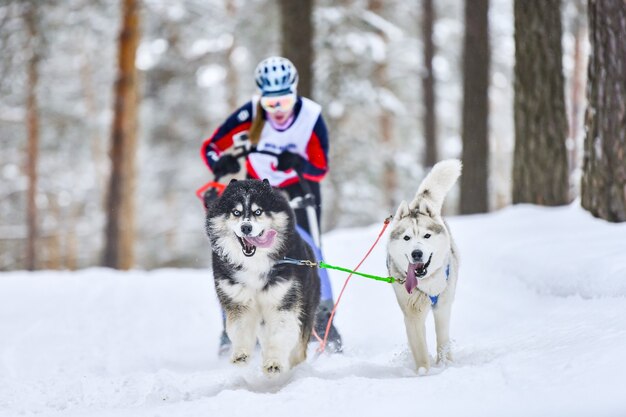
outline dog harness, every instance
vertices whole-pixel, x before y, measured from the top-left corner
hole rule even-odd
[[[431,306],[434,308],[437,304],[439,296],[440,295],[431,296],[427,294],[431,301]],[[446,273],[446,281],[448,281],[449,277],[450,269],[450,265],[448,262],[445,273]],[[419,290],[419,287],[416,288]]]

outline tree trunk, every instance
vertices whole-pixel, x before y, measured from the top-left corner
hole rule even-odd
[[[299,74],[298,93],[303,96],[308,97],[312,97],[313,71],[313,63],[314,59],[313,42],[314,34],[312,16],[314,0],[280,0],[281,22],[281,47],[283,56],[291,60],[296,67]]]
[[[136,53],[139,40],[139,14],[137,0],[123,0],[123,19],[119,37],[118,75],[115,88],[115,105],[112,129],[111,150],[112,167],[106,206],[107,220],[105,235],[105,248],[103,258],[103,265],[114,268],[129,269],[133,264],[134,216],[133,196],[134,192],[134,160],[136,144],[137,88],[135,61]]]
[[[433,28],[435,20],[435,13],[433,5],[433,0],[422,0],[422,27],[424,62],[424,70],[422,74],[422,82],[424,106],[424,115],[423,119],[425,143],[424,164],[425,168],[432,167],[438,160],[438,155],[436,124],[436,108],[435,81],[433,67],[433,61],[435,54],[435,46],[433,40]]]
[[[516,47],[514,115],[515,127],[515,144],[513,170],[513,203],[529,203],[552,206],[569,203],[568,159],[566,144],[568,129],[565,105],[562,60],[560,0],[516,0],[514,5],[515,19],[515,43]]]
[[[77,229],[76,225],[79,220],[79,215],[73,212],[69,219],[68,228],[66,232],[64,246],[65,250],[64,263],[64,268],[68,270],[76,270],[78,266],[78,240],[76,230]]]
[[[94,84],[94,72],[86,46],[84,42],[81,49],[82,51],[82,60],[80,68],[80,77],[86,114],[90,121],[94,121],[98,119],[101,109],[98,108],[96,98],[98,93]],[[93,172],[98,191],[104,189],[106,182],[107,171],[105,153],[103,146],[104,141],[100,134],[100,130],[96,127],[96,123],[92,122],[90,140],[91,161]],[[97,198],[102,200],[102,194],[98,193]]]
[[[462,159],[464,166],[463,174],[461,178],[461,214],[488,212],[488,155],[489,151],[488,140],[488,123],[489,107],[488,96],[490,55],[488,14],[489,0],[466,0],[465,7],[465,34],[463,68],[463,97],[462,130],[463,144]]]
[[[586,134],[584,146],[583,171],[581,189],[581,205],[595,216],[613,222],[626,222],[626,48],[623,43],[626,38],[626,3],[622,0],[612,0],[596,1],[590,0],[588,4],[589,27],[591,50],[588,67],[586,126]]]
[[[47,193],[48,206],[46,211],[49,218],[55,219],[55,228],[44,237],[43,241],[39,245],[42,254],[44,254],[43,268],[47,270],[57,270],[61,269],[62,262],[61,237],[62,213],[58,201],[57,196],[51,193]]]
[[[227,95],[229,108],[236,109],[240,106],[238,94],[239,76],[237,63],[235,61],[235,55],[237,48],[237,43],[238,39],[237,36],[236,25],[233,25],[234,28],[232,33],[233,41],[226,54],[227,66],[226,84],[228,89]],[[237,20],[238,7],[235,0],[227,0],[226,8],[229,18],[232,22],[236,22]]]
[[[373,76],[374,80],[374,84],[379,92],[379,116],[378,120],[380,143],[381,147],[379,155],[383,158],[382,195],[386,210],[392,212],[397,205],[396,197],[397,185],[398,183],[396,169],[395,155],[396,149],[393,138],[393,115],[391,111],[383,105],[382,95],[388,87],[388,62],[386,58],[375,63],[375,67]],[[384,12],[385,4],[384,0],[368,0],[368,9],[377,15],[382,16]],[[389,41],[386,35],[382,30],[375,31],[381,38],[387,49]]]
[[[36,5],[32,2],[27,2],[24,17],[28,31],[30,51],[30,58],[28,62],[27,75],[26,112],[26,120],[28,136],[26,169],[28,181],[27,194],[27,236],[25,266],[27,270],[35,270],[37,266],[37,250],[36,246],[39,233],[38,227],[36,198],[38,177],[37,170],[39,151],[39,121],[37,96],[36,92],[38,81],[39,43],[37,26]]]

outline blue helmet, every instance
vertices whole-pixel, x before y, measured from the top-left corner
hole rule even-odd
[[[298,81],[298,73],[292,62],[286,58],[277,56],[273,56],[265,59],[258,64],[255,70],[255,80],[257,85],[261,92],[261,96],[277,96],[293,93],[295,95]]]

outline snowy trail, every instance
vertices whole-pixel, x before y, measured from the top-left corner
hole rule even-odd
[[[215,356],[220,320],[210,272],[187,270],[134,271],[122,273],[99,268],[76,272],[0,273],[0,416],[34,415],[51,416],[273,416],[413,416],[423,413],[454,416],[626,416],[623,376],[626,370],[626,225],[612,225],[592,218],[577,207],[550,209],[520,206],[489,215],[454,217],[449,222],[461,251],[462,264],[452,322],[455,362],[447,367],[434,367],[426,377],[416,377],[408,351],[401,314],[389,285],[353,276],[338,312],[337,323],[346,343],[346,354],[314,358],[312,344],[308,361],[281,380],[269,382],[259,371],[258,356],[249,368],[236,368]],[[327,263],[353,267],[376,237],[381,225],[361,229],[337,231],[324,236]],[[362,271],[386,275],[384,242],[363,266]],[[346,276],[334,270],[331,274],[336,295]],[[434,330],[430,319],[427,327],[430,351],[434,352]]]

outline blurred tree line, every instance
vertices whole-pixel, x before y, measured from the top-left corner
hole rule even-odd
[[[557,0],[404,1],[400,0],[117,0],[1,0],[0,11],[0,269],[78,268],[101,265],[123,268],[176,266],[201,267],[208,265],[209,246],[203,231],[203,208],[192,191],[211,178],[198,155],[200,145],[229,113],[254,94],[253,69],[263,57],[282,54],[293,60],[301,73],[300,93],[322,103],[331,138],[330,173],[324,184],[324,230],[374,223],[386,217],[401,200],[411,196],[428,168],[439,159],[461,156],[465,168],[460,190],[447,205],[450,213],[481,213],[513,203],[566,204],[582,193],[582,206],[609,221],[626,221],[625,103],[626,63],[625,2],[618,0],[561,2]]]

